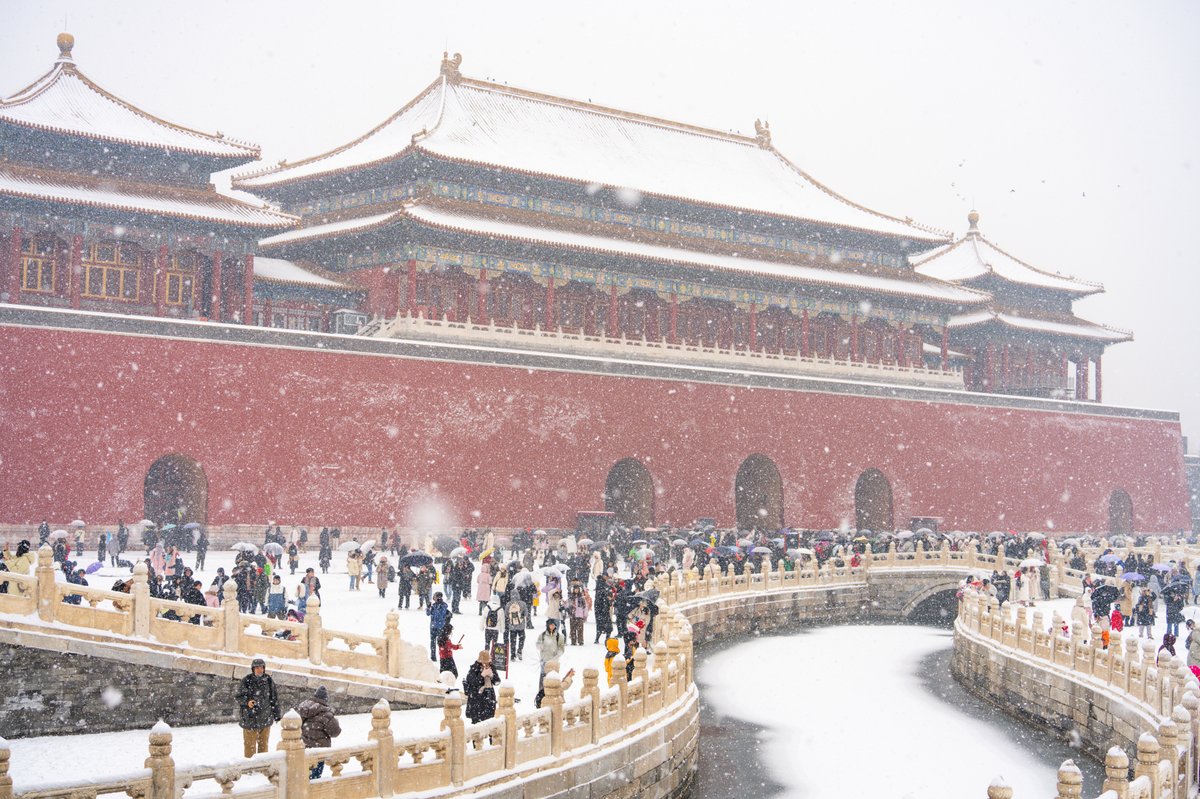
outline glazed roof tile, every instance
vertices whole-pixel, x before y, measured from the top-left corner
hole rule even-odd
[[[358,139],[331,152],[295,163],[235,177],[235,185],[252,191],[376,165],[415,152],[458,162],[621,189],[683,201],[755,212],[925,242],[947,242],[949,234],[871,210],[847,200],[813,179],[776,151],[753,138],[710,130],[465,78],[453,82],[443,77],[385,122]]]
[[[1001,325],[1020,330],[1096,340],[1114,343],[1132,340],[1132,334],[1072,316],[1066,319],[1048,319],[1020,316],[989,309],[951,317],[948,323],[950,328],[966,328],[994,322]]]
[[[90,139],[159,148],[172,151],[243,162],[259,158],[259,147],[189,129],[158,118],[111,94],[85,76],[76,66],[67,47],[48,73],[21,91],[0,101],[0,121],[29,128]]]
[[[258,207],[214,191],[189,191],[169,192],[143,186],[48,172],[44,173],[5,165],[0,167],[0,196],[102,208],[270,230],[290,227],[296,223],[296,218],[266,207]]]

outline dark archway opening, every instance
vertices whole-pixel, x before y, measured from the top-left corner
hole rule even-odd
[[[1131,498],[1127,492],[1122,489],[1117,489],[1110,494],[1109,505],[1109,525],[1108,529],[1110,534],[1128,534],[1133,532],[1133,507]]]
[[[906,619],[907,623],[930,625],[942,627],[952,627],[958,611],[957,589],[952,588],[937,592],[921,600],[908,615]]]
[[[737,525],[739,529],[748,530],[756,527],[766,530],[777,530],[783,527],[783,484],[778,468],[772,460],[760,454],[754,454],[746,458],[738,469],[735,481],[735,500]]]
[[[889,481],[880,470],[872,468],[865,471],[858,478],[855,488],[855,502],[856,526],[857,530],[888,531],[894,530],[893,504],[892,491]]]
[[[627,458],[617,462],[608,473],[605,489],[605,510],[614,513],[617,522],[626,526],[652,527],[654,523],[654,492],[653,481],[648,469],[636,459]]]
[[[144,517],[160,525],[173,523],[179,526],[193,522],[207,525],[208,493],[208,481],[203,469],[197,461],[187,456],[177,453],[164,456],[155,461],[148,470],[144,483]]]

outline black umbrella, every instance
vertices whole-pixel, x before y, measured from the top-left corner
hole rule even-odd
[[[460,541],[455,537],[448,535],[439,535],[435,540],[435,548],[439,550],[443,555],[449,555],[453,550],[461,545]]]
[[[399,561],[400,566],[418,567],[431,565],[433,562],[433,558],[425,552],[418,551],[411,552],[403,556]]]
[[[1092,595],[1094,602],[1106,603],[1110,603],[1114,601],[1120,596],[1120,592],[1115,586],[1107,585],[1102,585],[1095,588]]]

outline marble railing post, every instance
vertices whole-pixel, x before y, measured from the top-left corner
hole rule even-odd
[[[684,683],[685,687],[692,686],[694,679],[694,654],[692,633],[690,625],[684,627],[680,634],[681,650],[681,656],[683,660],[683,666],[682,673],[684,677]]]
[[[1176,728],[1176,744],[1180,748],[1177,773],[1187,776],[1188,789],[1195,781],[1195,762],[1193,756],[1194,743],[1191,713],[1182,704],[1178,704],[1172,709],[1171,718]]]
[[[305,758],[304,743],[302,739],[302,719],[294,707],[285,713],[281,722],[281,739],[276,748],[285,753],[286,765],[286,779],[284,796],[288,799],[305,799],[309,782],[309,771],[305,766]]]
[[[634,663],[633,678],[641,677],[643,681],[643,700],[642,705],[644,710],[646,704],[645,697],[648,690],[649,680],[649,674],[647,662],[647,653],[645,647],[638,647],[633,653]]]
[[[55,600],[55,573],[52,550],[49,545],[42,545],[37,552],[37,563],[35,569],[37,600],[37,612],[39,619],[45,622],[53,622],[55,618],[55,612],[57,604]]]
[[[448,753],[450,764],[451,781],[454,786],[461,786],[464,780],[465,766],[465,732],[462,711],[463,700],[460,696],[448,695],[443,700],[444,717],[439,728],[450,730],[450,739]]]
[[[402,645],[400,633],[398,626],[399,617],[397,611],[393,609],[388,612],[386,617],[384,634],[386,657],[386,667],[388,675],[392,677],[399,677],[401,673],[401,655]]]
[[[1069,759],[1062,763],[1058,771],[1057,788],[1057,794],[1056,799],[1079,799],[1082,795],[1082,773],[1073,761]]]
[[[1134,767],[1134,779],[1145,776],[1152,784],[1156,784],[1158,767],[1160,759],[1160,746],[1156,738],[1151,734],[1147,732],[1140,736],[1137,743],[1136,760]],[[1152,795],[1157,796],[1156,789]]]
[[[144,561],[138,561],[134,566],[132,582],[130,593],[132,600],[133,626],[133,633],[135,637],[148,638],[150,633],[150,624],[152,615],[151,606],[151,597],[148,582],[148,568]]]
[[[1108,751],[1105,758],[1105,772],[1106,776],[1102,788],[1104,792],[1112,791],[1116,795],[1116,799],[1127,799],[1129,786],[1128,772],[1129,766],[1129,759],[1124,750],[1117,746],[1113,746]]]
[[[591,743],[598,744],[600,727],[599,721],[600,711],[600,691],[598,681],[598,670],[593,668],[584,668],[583,673],[583,682],[581,690],[582,697],[587,697],[590,701],[591,710],[590,714],[591,722],[590,726],[591,736]]]
[[[613,658],[612,667],[612,674],[613,682],[617,688],[620,699],[620,716],[623,726],[625,715],[625,708],[628,703],[628,674],[626,670],[626,661],[623,655],[619,653]]]
[[[1189,779],[1192,784],[1197,783],[1197,773],[1200,768],[1200,698],[1190,690],[1184,696],[1181,705],[1189,714],[1188,728],[1190,733],[1189,746]]]
[[[1176,782],[1180,771],[1180,764],[1178,744],[1178,737],[1179,729],[1173,720],[1169,718],[1159,723],[1158,740],[1163,759],[1167,760],[1171,766],[1171,782],[1173,786]]]
[[[241,633],[240,612],[237,600],[237,586],[235,580],[229,579],[222,586],[223,600],[221,604],[221,610],[224,646],[225,651],[235,653],[240,651],[240,639]]]
[[[390,726],[391,714],[390,706],[386,699],[381,698],[371,709],[371,730],[368,734],[368,740],[377,742],[377,748],[374,769],[377,780],[378,797],[385,799],[394,795],[397,760],[394,743],[394,736]]]
[[[556,672],[551,672],[544,677],[544,695],[541,707],[550,709],[551,715],[550,731],[551,745],[551,755],[556,758],[561,756],[563,749],[563,705],[564,701],[560,675]],[[643,708],[645,704],[645,693],[643,693]]]
[[[152,729],[149,738],[149,756],[144,763],[144,768],[151,769],[151,777],[149,795],[144,799],[175,799],[175,766],[172,756],[172,743],[173,735],[170,727],[160,720]]]
[[[987,795],[988,799],[1013,799],[1013,789],[1003,782],[1002,778],[996,776],[992,781],[987,790]]]
[[[9,776],[9,769],[11,752],[8,743],[2,738],[0,738],[0,799],[13,799],[13,781],[11,776]]]
[[[505,745],[505,768],[510,770],[516,768],[517,740],[517,726],[514,695],[516,690],[511,686],[505,685],[498,688],[498,699],[496,715],[505,721],[505,733],[504,737]],[[595,725],[593,731],[593,742],[595,742]]]
[[[308,653],[309,661],[315,665],[322,665],[323,656],[323,624],[320,612],[321,603],[319,597],[314,595],[307,600],[304,622],[307,629]]]

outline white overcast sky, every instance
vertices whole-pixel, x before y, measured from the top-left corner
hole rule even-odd
[[[257,142],[267,160],[298,159],[347,142],[381,121],[435,78],[443,48],[462,52],[464,74],[716,128],[751,133],[756,116],[770,120],[775,146],[810,173],[858,203],[961,233],[974,204],[985,236],[1034,265],[1105,283],[1107,293],[1076,304],[1081,316],[1135,331],[1135,341],[1113,347],[1103,361],[1105,402],[1182,411],[1184,432],[1200,438],[1196,248],[1200,196],[1200,3],[1190,0],[1148,2],[1008,0],[991,4],[959,0],[630,3],[360,2],[356,0],[207,0],[191,3],[0,0],[5,27],[0,50],[0,94],[9,95],[44,73],[57,54],[53,39],[65,25],[76,37],[75,59],[88,75],[120,96],[172,121]]]

